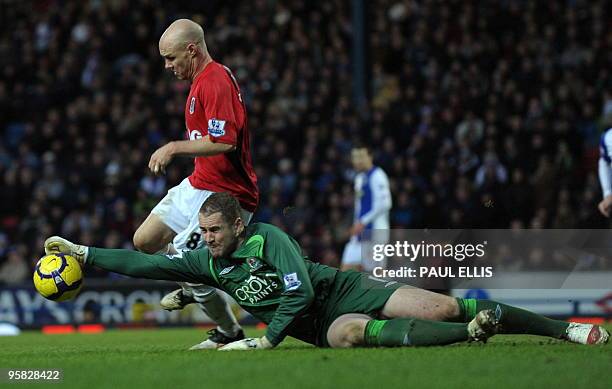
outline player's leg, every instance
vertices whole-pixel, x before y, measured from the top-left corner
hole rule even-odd
[[[408,346],[424,346],[443,345],[470,340],[485,340],[494,333],[495,317],[492,311],[482,311],[471,323],[454,323],[434,321],[411,318],[402,318],[387,320],[375,320],[364,314],[344,314],[333,321],[327,332],[327,341],[332,348],[341,348],[365,346],[387,347]]]
[[[189,183],[186,178],[178,185],[170,189],[166,195],[153,209],[149,215],[136,231],[133,238],[133,242],[136,249],[143,252],[151,254],[159,252],[166,252],[168,246],[179,232],[185,229],[189,225],[191,217],[183,211],[181,204],[186,201],[186,192],[189,188]]]
[[[489,300],[465,299],[458,299],[417,288],[406,286],[396,290],[389,298],[381,312],[382,316],[388,318],[414,318],[439,321],[470,322],[475,318],[478,312],[485,311],[491,311],[495,313],[495,317],[499,324],[497,328],[498,333],[509,334],[527,334],[538,335],[570,340],[577,343],[601,343],[607,341],[608,337],[606,330],[597,326],[585,325],[550,319],[541,315],[508,305]]]
[[[162,251],[167,250],[168,244],[172,241],[176,234],[176,232],[166,225],[160,217],[152,212],[137,229],[133,237],[133,243],[135,248],[140,251],[145,253],[152,254]]]
[[[202,284],[180,283],[182,290],[192,294],[195,301],[211,320],[217,324],[217,328],[207,332],[209,337],[203,341],[191,347],[190,350],[210,349],[214,349],[226,344],[243,339],[244,333],[231,309],[230,305],[215,288]]]
[[[607,343],[610,334],[602,327],[596,325],[575,323],[551,319],[541,315],[519,308],[487,299],[468,299],[458,298],[456,299],[459,310],[458,316],[453,320],[458,321],[466,321],[471,320],[476,312],[485,309],[494,311],[499,323],[498,333],[507,334],[526,334],[546,336],[555,338],[568,340],[576,343],[585,344],[598,344]]]
[[[352,237],[346,244],[343,251],[341,263],[341,270],[345,271],[350,270],[361,271],[362,269],[361,262],[362,264],[361,251],[361,244],[356,237]]]
[[[420,288],[405,285],[400,288],[396,289],[386,302],[380,314],[386,318],[415,318],[427,320],[442,321],[451,321],[460,315],[460,309],[455,298],[425,290]],[[470,321],[473,317],[464,322]]]
[[[335,348],[345,348],[363,346],[365,345],[364,338],[365,330],[368,322],[372,321],[372,318],[364,314],[355,313],[351,314],[344,314],[333,321],[327,331],[327,340],[330,347]]]
[[[393,281],[375,278],[364,273],[350,272],[340,272],[336,277],[336,281],[322,311],[322,316],[319,322],[326,337],[318,341],[323,345],[328,344],[333,347],[372,346],[442,345],[467,340],[485,340],[495,332],[495,314],[491,311],[482,312],[469,323],[451,323],[440,320],[456,311],[446,312],[433,309],[425,304],[414,304],[408,307],[404,306],[396,307],[397,295],[405,295],[405,291],[398,294],[398,290],[407,289],[412,290],[411,299],[419,301],[424,300],[430,302],[436,297],[441,297],[435,305],[451,307],[455,302],[445,296],[406,286]],[[387,306],[387,316],[380,314]],[[401,316],[407,313],[413,314],[417,317]],[[374,317],[388,320],[373,320]],[[423,315],[423,307],[428,309]],[[392,316],[393,313],[402,314],[397,316]],[[390,299],[394,294],[396,299]],[[428,318],[436,320],[424,320]]]
[[[232,311],[230,306],[219,293],[215,288],[202,284],[185,283],[179,282],[181,288],[173,291],[162,298],[160,304],[163,308],[168,310],[181,309],[191,303],[198,303],[199,307],[204,311],[211,320],[217,324],[217,328],[210,331],[208,331],[209,337],[203,341],[191,347],[190,350],[209,349],[217,348],[221,345],[227,344],[244,338],[244,334]],[[174,245],[170,245],[171,254],[177,252]],[[177,237],[181,239],[180,233]]]

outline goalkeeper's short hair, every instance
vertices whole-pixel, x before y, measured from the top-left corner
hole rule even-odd
[[[219,212],[221,213],[223,218],[227,223],[232,224],[236,219],[240,217],[240,204],[231,194],[224,192],[212,193],[204,202],[200,209],[200,213],[207,216]]]

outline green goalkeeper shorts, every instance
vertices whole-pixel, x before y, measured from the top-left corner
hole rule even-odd
[[[385,304],[393,293],[399,288],[406,285],[396,282],[379,279],[365,273],[353,271],[338,272],[324,302],[320,307],[315,321],[316,335],[316,345],[320,347],[329,347],[327,332],[332,323],[341,315],[352,313],[361,313],[377,319]]]

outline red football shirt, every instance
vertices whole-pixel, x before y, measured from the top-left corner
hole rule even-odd
[[[256,175],[252,166],[250,148],[250,137],[247,125],[247,115],[237,82],[227,67],[213,61],[195,78],[191,86],[185,109],[185,119],[189,140],[196,140],[208,135],[211,141],[235,145],[236,151],[207,157],[196,157],[194,170],[189,179],[193,187],[214,192],[228,192],[237,198],[243,208],[253,213],[256,208],[259,198]]]

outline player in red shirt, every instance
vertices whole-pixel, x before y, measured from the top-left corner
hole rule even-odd
[[[195,169],[191,175],[169,191],[134,234],[134,246],[139,250],[147,253],[166,252],[175,260],[180,260],[180,256],[172,257],[177,252],[196,249],[204,245],[197,218],[202,203],[214,192],[228,192],[239,200],[242,210],[241,219],[248,225],[259,199],[256,176],[251,163],[250,146],[250,137],[247,127],[247,112],[237,82],[229,69],[213,60],[207,50],[202,29],[197,23],[187,19],[181,19],[172,23],[162,35],[159,42],[159,51],[165,62],[165,68],[173,72],[178,79],[191,81],[191,87],[185,108],[185,118],[188,140],[170,142],[156,150],[151,157],[148,166],[154,174],[163,174],[167,165],[176,157],[195,157]],[[191,302],[197,302],[202,308],[218,325],[217,329],[209,331],[210,337],[191,349],[215,348],[245,337],[230,308],[214,288],[199,284],[181,284],[181,288],[165,296],[160,303],[167,310],[180,309]]]

